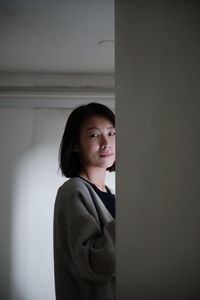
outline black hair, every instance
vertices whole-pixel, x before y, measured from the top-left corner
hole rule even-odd
[[[107,119],[115,126],[115,116],[113,112],[106,106],[102,104],[96,103],[88,103],[90,104],[80,106],[73,110],[68,119],[66,124],[60,145],[59,152],[59,166],[61,170],[63,175],[69,178],[73,177],[78,176],[81,170],[81,163],[77,152],[74,152],[74,145],[79,143],[79,136],[81,127],[84,121],[88,120],[91,117],[96,116],[101,116]],[[110,172],[115,171],[115,161],[112,166],[106,169]]]

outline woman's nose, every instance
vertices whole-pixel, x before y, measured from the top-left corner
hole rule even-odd
[[[111,145],[110,144],[107,138],[105,137],[106,138],[102,138],[101,145],[101,146],[103,149],[110,148]]]

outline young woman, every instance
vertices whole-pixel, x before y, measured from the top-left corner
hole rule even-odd
[[[107,107],[101,104],[95,103],[91,103],[87,105],[80,106],[74,110],[68,118],[60,146],[60,151],[59,160],[62,173],[69,179],[58,189],[55,205],[54,216],[54,259],[55,277],[56,299],[59,300],[115,300],[115,197],[110,188],[105,185],[105,180],[106,170],[110,171],[115,171],[115,117],[112,111]]]

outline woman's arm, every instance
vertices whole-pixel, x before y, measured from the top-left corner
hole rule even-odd
[[[54,215],[54,229],[56,248],[63,261],[74,276],[78,276],[87,280],[96,281],[101,281],[106,280],[115,276],[115,220],[112,220],[104,226],[103,231],[92,213],[95,208],[90,204],[92,200],[88,190],[83,187],[81,188],[71,189],[63,192],[59,191],[57,197]]]

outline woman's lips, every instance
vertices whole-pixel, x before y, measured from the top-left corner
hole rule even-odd
[[[99,155],[100,157],[107,158],[113,155],[114,154],[110,153],[108,154],[103,154]]]

